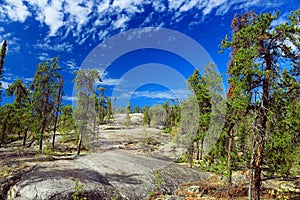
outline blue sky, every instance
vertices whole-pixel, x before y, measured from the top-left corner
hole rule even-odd
[[[250,10],[257,12],[274,12],[280,9],[281,13],[278,19],[275,23],[279,24],[285,22],[290,11],[298,9],[300,4],[299,0],[280,1],[276,0],[231,0],[128,0],[106,0],[100,1],[87,0],[0,0],[0,44],[5,38],[9,44],[4,66],[4,76],[3,87],[20,78],[29,85],[34,75],[37,64],[53,57],[59,56],[59,64],[63,69],[61,73],[65,81],[64,87],[65,95],[64,100],[65,104],[71,103],[74,98],[73,89],[74,71],[80,69],[96,47],[118,34],[138,28],[153,27],[162,28],[180,33],[193,40],[202,46],[216,64],[220,73],[224,78],[224,86],[226,91],[226,67],[229,57],[229,51],[219,55],[219,44],[226,34],[230,34],[230,23],[235,13],[241,14]],[[168,99],[182,99],[188,93],[182,88],[176,87],[173,83],[183,84],[184,80],[192,73],[195,68],[187,58],[166,50],[145,48],[141,45],[140,49],[118,55],[113,61],[103,68],[98,68],[103,80],[102,86],[108,89],[106,93],[109,97],[118,94],[117,99],[125,98],[135,104],[143,106],[147,104],[161,103]],[[132,75],[150,77],[148,82],[138,82],[131,90],[120,80],[126,79],[132,81]],[[152,76],[160,76],[159,80],[150,81]],[[124,46],[129,45],[125,42],[118,44]],[[10,101],[6,96],[3,103]],[[192,54],[194,49],[191,49],[187,54]],[[186,48],[183,40],[181,47]],[[148,68],[150,73],[143,74]],[[169,79],[169,83],[164,83],[165,79]],[[204,59],[200,55],[199,60]],[[167,73],[173,73],[174,77]]]

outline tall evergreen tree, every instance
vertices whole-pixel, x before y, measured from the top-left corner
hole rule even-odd
[[[63,89],[63,81],[64,83],[62,76],[59,76],[61,77],[57,77],[59,78],[57,87],[58,85],[57,91],[56,98],[54,102],[54,121],[53,130],[52,147],[53,152],[55,148],[55,143],[56,131],[57,129],[59,116],[62,99],[63,93],[62,87]]]
[[[94,84],[97,79],[101,81],[98,71],[95,69],[91,70],[80,70],[76,72],[76,76],[74,80],[75,86],[77,93],[77,103],[75,111],[75,121],[76,131],[78,135],[77,155],[80,155],[82,143],[84,138],[86,141],[86,145],[89,145],[89,134],[93,134],[93,130],[90,130],[90,127],[95,127],[89,123],[94,122],[95,118],[95,103],[94,101],[96,97],[96,92],[94,88]]]
[[[103,124],[104,122],[105,115],[106,113],[106,108],[105,110],[106,104],[105,93],[106,89],[104,87],[100,87],[97,89],[100,93],[97,95],[96,100],[96,110],[98,114],[98,119],[100,124]]]
[[[3,75],[4,63],[5,55],[6,57],[7,44],[6,40],[4,40],[1,48],[0,55],[0,104],[2,101],[2,87]]]
[[[20,133],[25,130],[24,135],[24,141],[26,141],[26,136],[29,124],[27,123],[29,119],[32,119],[27,115],[30,113],[29,106],[30,102],[29,93],[27,89],[26,90],[26,86],[20,78],[13,83],[6,89],[7,96],[10,97],[15,96],[15,98],[13,104],[13,117],[15,120],[14,128],[18,135],[20,140]],[[23,118],[24,114],[28,116],[23,120],[19,120],[17,119]]]
[[[233,93],[237,92],[245,99],[250,99],[253,104],[253,99],[258,99],[259,105],[253,108],[258,111],[258,136],[256,153],[254,165],[254,199],[260,199],[261,173],[266,139],[268,119],[268,113],[270,109],[270,101],[274,87],[274,82],[279,79],[280,74],[279,59],[286,61],[286,63],[291,63],[291,72],[299,73],[299,35],[300,31],[299,20],[300,9],[290,15],[290,22],[276,26],[271,25],[273,21],[279,17],[277,12],[274,16],[270,13],[255,15],[249,19],[245,26],[233,33],[231,40],[227,37],[222,42],[222,49],[228,48],[236,50],[234,57],[233,63],[228,71],[230,76],[229,81],[230,85],[234,85]],[[294,44],[295,50],[290,46]]]
[[[112,113],[113,115],[112,110],[112,103],[110,98],[108,97],[107,96],[106,111],[106,116],[105,117],[108,122],[110,121],[111,118],[112,120]]]
[[[37,128],[36,130],[39,141],[39,150],[42,150],[44,134],[47,129],[49,130],[51,126],[51,122],[53,119],[53,115],[55,108],[55,103],[58,93],[57,89],[58,87],[58,83],[60,78],[59,71],[62,69],[58,65],[58,58],[53,58],[50,64],[47,60],[47,62],[38,65],[37,71],[36,71],[33,82],[30,87],[32,91],[31,96],[32,94],[32,101],[34,112],[37,122]]]

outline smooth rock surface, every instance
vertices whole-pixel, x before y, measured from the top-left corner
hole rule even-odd
[[[61,160],[53,162],[48,162],[40,163],[34,167],[34,169],[22,176],[19,182],[12,187],[9,192],[8,199],[33,199],[37,200],[48,199],[72,199],[71,196],[75,192],[74,187],[76,181],[78,181],[79,185],[84,184],[85,196],[91,199],[110,199],[117,196],[127,199],[145,199],[151,191],[154,191],[157,186],[157,178],[156,173],[158,170],[161,177],[162,183],[159,188],[160,192],[167,194],[171,194],[181,183],[190,181],[207,179],[209,175],[205,173],[165,161],[145,156],[134,154],[131,152],[123,150],[114,150],[101,153],[94,153],[79,157],[73,160]]]

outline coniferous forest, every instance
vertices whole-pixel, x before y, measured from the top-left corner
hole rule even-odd
[[[239,191],[233,179],[233,175],[238,172],[245,173],[246,180],[239,186],[243,188],[245,199],[266,199],[266,193],[263,182],[274,177],[284,180],[292,180],[298,184],[295,190],[288,189],[283,190],[278,186],[274,186],[267,194],[270,199],[295,199],[300,198],[300,157],[300,9],[290,13],[287,23],[276,25],[272,24],[278,17],[279,13],[257,13],[251,12],[235,15],[231,24],[231,33],[226,36],[219,45],[221,54],[229,53],[230,57],[227,63],[227,81],[228,87],[225,92],[221,87],[222,77],[215,72],[216,65],[208,62],[202,75],[197,69],[187,80],[186,84],[193,94],[182,102],[170,101],[152,106],[146,106],[142,108],[137,105],[133,108],[130,102],[126,108],[114,108],[114,102],[118,97],[111,98],[105,94],[105,87],[93,88],[95,81],[102,81],[98,71],[81,69],[75,73],[74,85],[77,91],[77,108],[63,104],[64,88],[64,79],[60,73],[61,69],[57,57],[38,64],[32,83],[27,85],[20,79],[16,80],[6,88],[0,86],[0,97],[1,103],[3,95],[13,99],[12,103],[1,104],[0,111],[0,151],[5,152],[18,150],[18,155],[23,155],[30,150],[35,158],[40,157],[55,162],[55,158],[64,155],[77,155],[88,154],[97,150],[90,144],[97,136],[98,126],[110,126],[117,114],[123,113],[125,117],[120,126],[130,126],[130,117],[135,113],[143,113],[141,122],[145,128],[161,127],[161,132],[171,138],[178,138],[192,130],[197,130],[190,134],[189,143],[183,154],[174,161],[195,169],[219,175],[222,179],[222,186],[227,199],[231,199],[232,191]],[[5,161],[5,153],[1,153],[1,160],[0,178],[4,178],[18,172],[21,168],[21,160],[16,168]],[[7,41],[4,41],[1,48],[0,61],[0,80],[5,80],[4,72],[6,59]],[[183,105],[187,108],[199,108],[196,113],[183,113]],[[224,126],[211,128],[212,124],[212,119],[223,122]],[[197,128],[189,124],[190,117],[196,117],[198,121]],[[221,133],[213,138],[207,138],[214,130]],[[208,140],[214,141],[214,146],[208,149],[206,144]],[[215,103],[223,100],[222,108],[215,108]],[[0,199],[4,198],[6,189],[1,188]],[[219,112],[224,114],[222,118],[213,115]],[[149,198],[155,199],[156,190]],[[148,138],[146,142],[150,144],[155,143]],[[72,196],[76,200],[79,193]],[[158,182],[158,188],[164,183]],[[156,177],[161,177],[157,172]]]

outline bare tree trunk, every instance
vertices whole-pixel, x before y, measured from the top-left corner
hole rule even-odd
[[[80,155],[81,146],[82,142],[82,131],[80,131],[78,143],[77,148],[77,155]]]
[[[199,160],[199,153],[200,155],[199,148],[199,140],[197,140],[196,143],[196,145],[195,149],[196,147],[195,152],[196,156],[195,159],[198,160]]]
[[[25,146],[26,145],[27,135],[29,128],[30,127],[27,127],[24,132],[23,142],[23,146]]]

